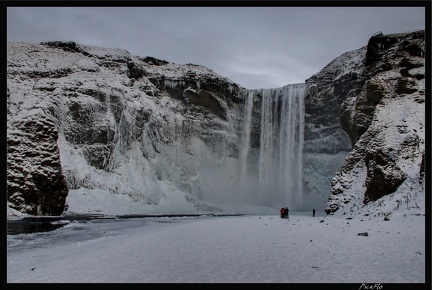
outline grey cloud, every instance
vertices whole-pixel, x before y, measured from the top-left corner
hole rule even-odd
[[[9,7],[7,11],[7,41],[25,41],[72,40],[80,43],[112,48],[122,48],[137,56],[151,56],[178,63],[192,63],[206,66],[248,88],[257,87],[267,88],[284,86],[290,82],[303,81],[321,69],[339,55],[366,45],[369,38],[374,32],[393,33],[425,28],[425,17],[424,8],[402,7],[364,8],[332,7],[221,7],[216,8],[194,7],[89,7],[81,8],[65,7],[61,8],[49,7]]]

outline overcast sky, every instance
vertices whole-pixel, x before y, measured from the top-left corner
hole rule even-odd
[[[103,47],[124,49],[137,56],[150,56],[181,64],[189,63],[203,65],[247,88],[275,88],[289,84],[303,82],[341,54],[365,46],[372,35],[380,30],[385,34],[425,29],[425,7],[386,7],[380,8],[350,7],[144,7],[7,7],[7,41],[28,41],[33,42],[62,40]]]

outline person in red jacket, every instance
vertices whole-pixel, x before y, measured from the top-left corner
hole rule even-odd
[[[286,216],[286,212],[285,208],[281,208],[280,210],[281,218],[284,218]]]
[[[281,208],[280,210],[281,218],[289,218],[289,210],[286,206],[285,208]]]

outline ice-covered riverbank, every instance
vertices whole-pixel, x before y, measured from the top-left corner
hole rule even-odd
[[[136,218],[128,219],[99,219],[69,223],[54,231],[29,234],[7,235],[7,282],[49,283],[54,282],[84,283],[151,282],[181,283],[186,282],[219,282],[260,283],[275,282],[298,283],[365,283],[424,283],[426,255],[425,240],[425,215],[396,215],[387,222],[381,218],[327,216],[318,212],[315,218],[309,213],[290,213],[290,220],[282,219],[277,215],[264,215]]]

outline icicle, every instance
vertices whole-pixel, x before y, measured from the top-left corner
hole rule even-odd
[[[183,88],[185,86],[185,82],[184,81],[180,81],[168,79],[165,79],[164,82],[164,87],[167,88],[173,89],[178,88]]]

